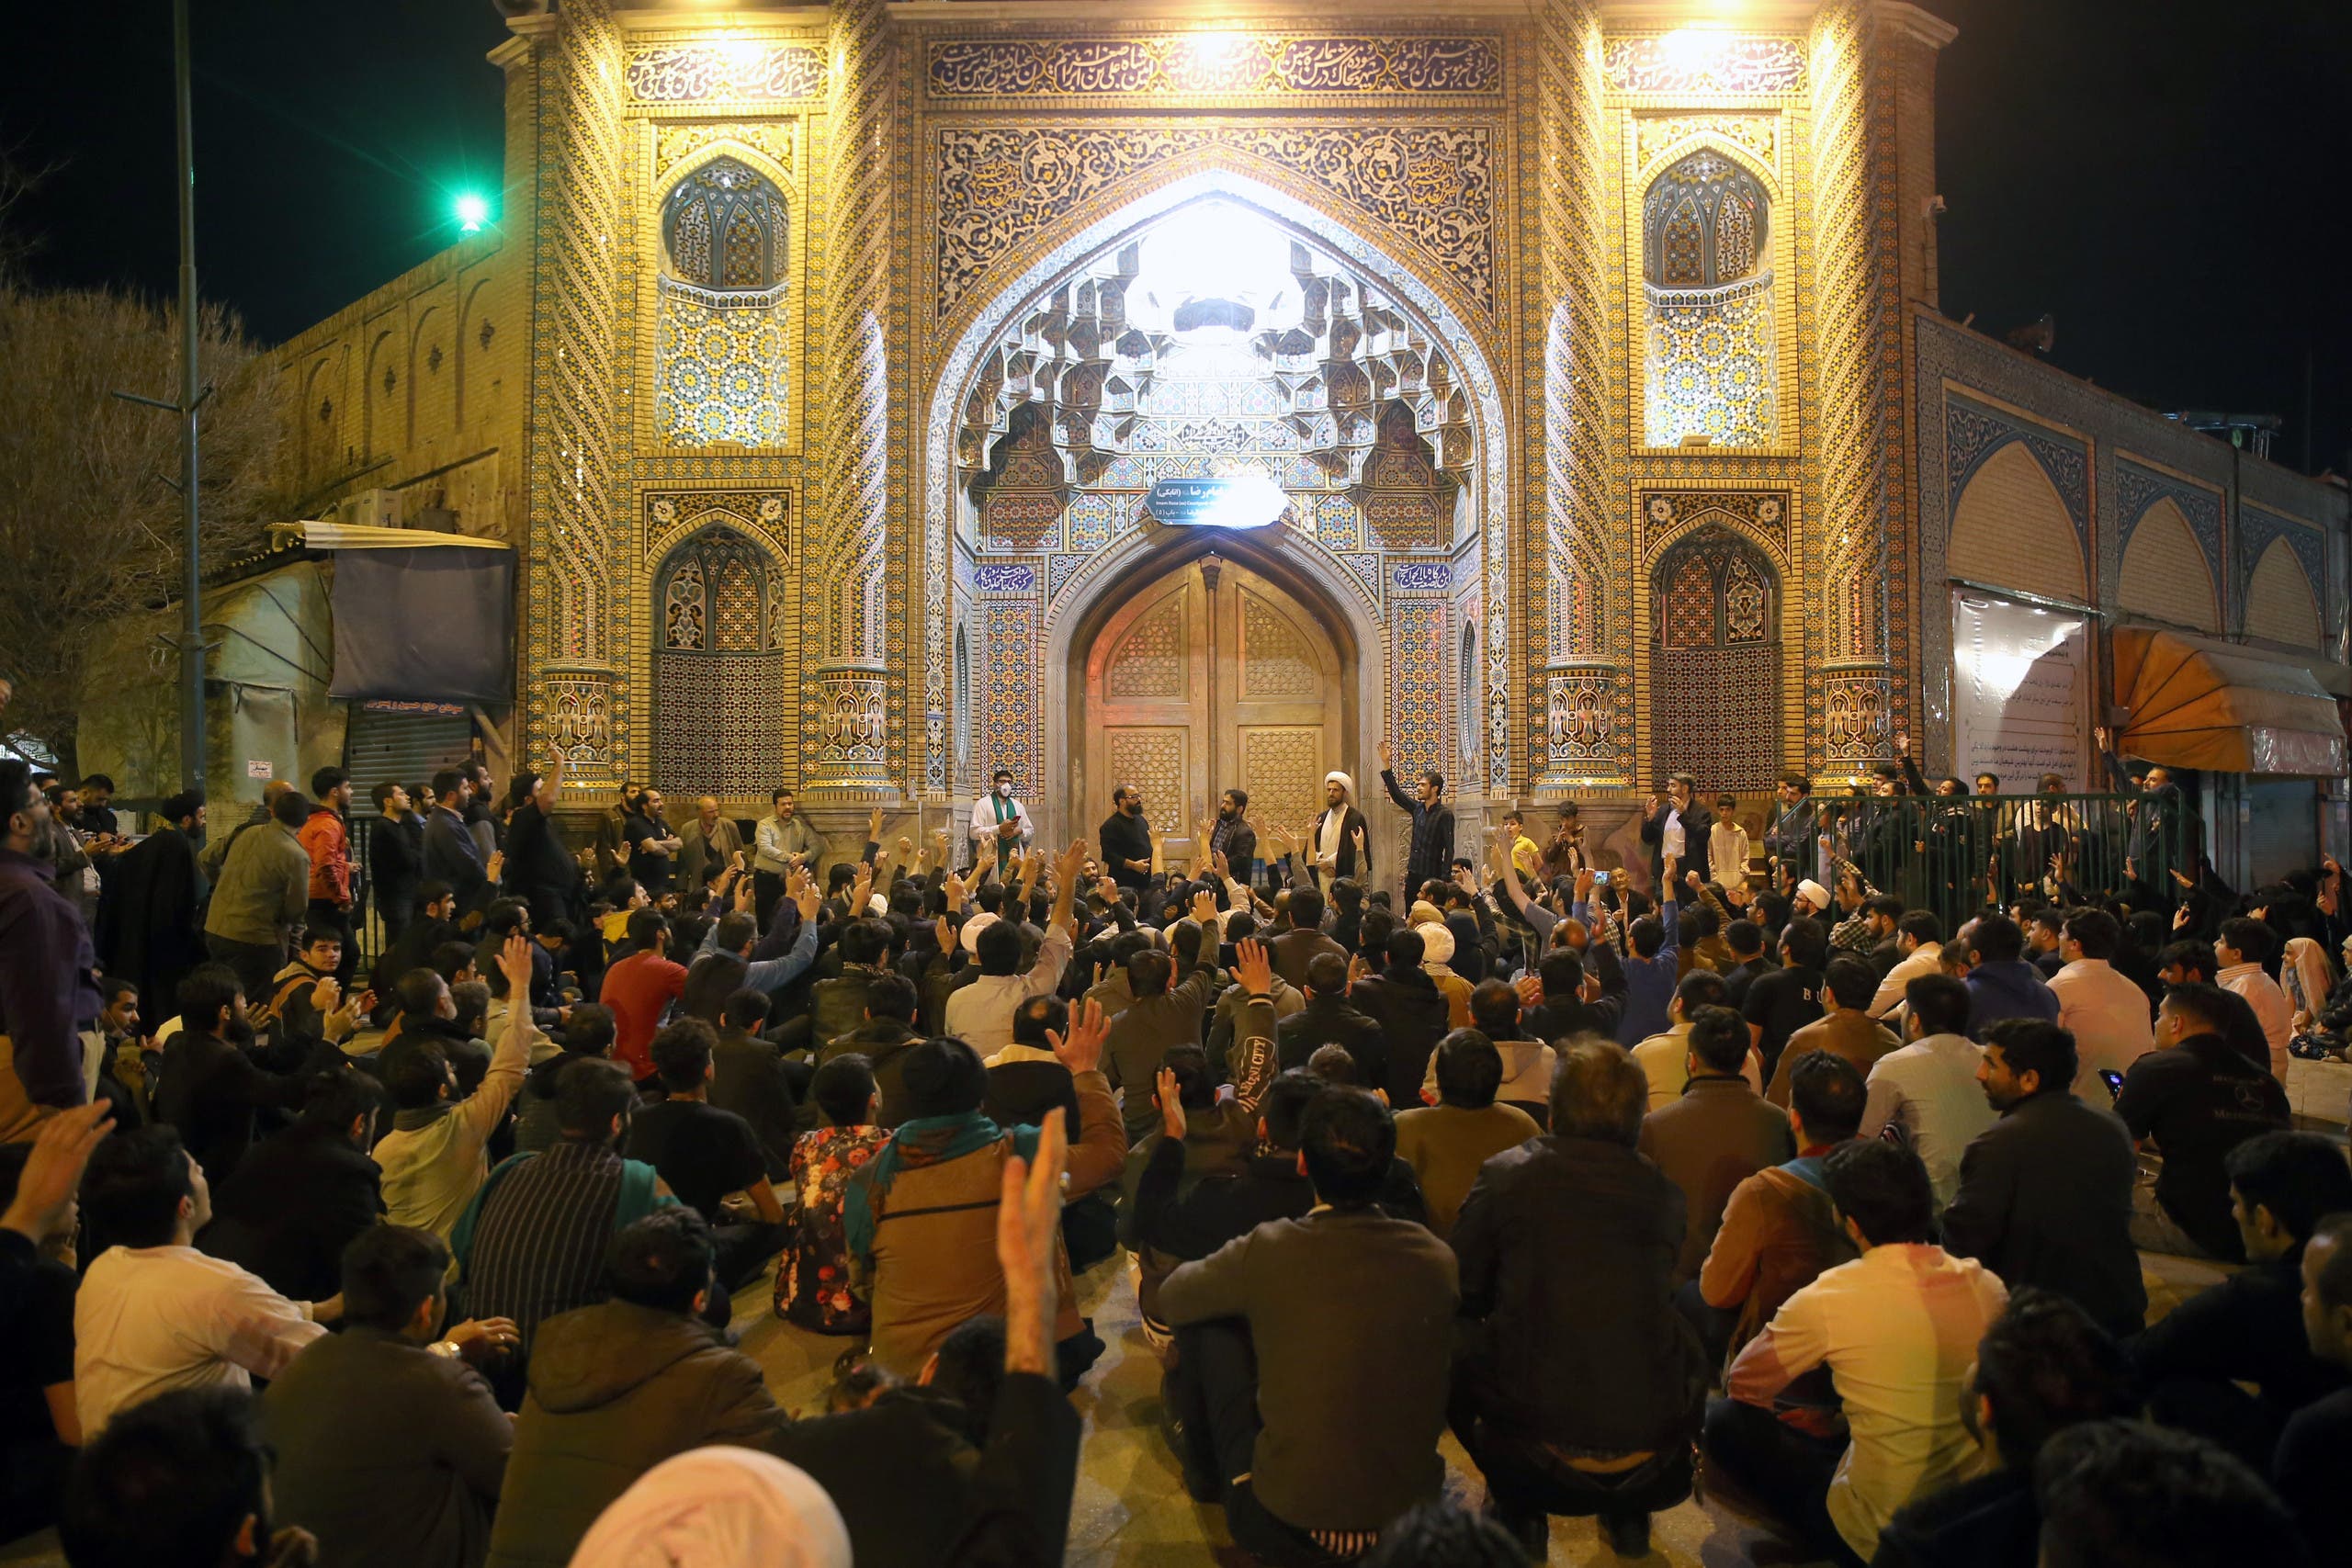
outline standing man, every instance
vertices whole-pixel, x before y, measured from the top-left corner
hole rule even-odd
[[[1139,789],[1124,784],[1114,790],[1114,814],[1100,826],[1098,837],[1102,861],[1105,870],[1118,886],[1140,891],[1147,886],[1153,863],[1150,826],[1144,816],[1144,805]]]
[[[1780,866],[1786,863],[1802,878],[1815,876],[1818,873],[1817,839],[1819,831],[1810,780],[1802,773],[1793,772],[1783,774],[1777,789],[1779,804],[1767,827],[1762,842],[1767,861],[1768,881],[1778,886]]]
[[[508,895],[526,901],[533,929],[545,931],[559,919],[571,919],[581,906],[582,868],[555,824],[554,814],[561,785],[565,760],[559,750],[546,773],[525,769],[515,774],[509,787],[514,807],[508,823],[503,882]]]
[[[1668,798],[1663,805],[1655,794],[1648,799],[1649,818],[1641,828],[1642,841],[1651,846],[1653,886],[1668,894],[1685,886],[1685,876],[1694,873],[1702,883],[1710,879],[1710,842],[1714,822],[1713,814],[1695,798],[1696,779],[1689,773],[1676,773],[1668,782]]]
[[[434,774],[430,786],[435,801],[424,832],[424,874],[428,878],[447,883],[456,895],[460,915],[479,909],[485,902],[491,874],[463,817],[472,787],[463,773],[456,769],[444,769]]]
[[[756,825],[752,866],[756,915],[763,930],[766,929],[770,912],[784,892],[790,871],[805,868],[814,873],[827,846],[824,839],[807,820],[797,816],[795,791],[781,787],[773,794],[773,813]]]
[[[0,765],[0,1143],[30,1140],[40,1121],[90,1099],[83,1033],[95,1031],[104,1003],[95,981],[96,959],[87,932],[70,901],[54,889],[54,833],[47,801],[32,784],[28,764],[11,758]]]
[[[250,995],[268,996],[276,975],[288,962],[291,932],[307,916],[312,863],[298,836],[310,816],[310,802],[291,790],[277,798],[268,821],[241,834],[226,861],[209,903],[204,931],[211,957],[230,966]]]
[[[353,901],[352,861],[346,817],[353,791],[347,772],[338,767],[323,767],[312,776],[313,802],[298,837],[310,861],[307,925],[310,930],[333,929],[344,937],[337,982],[347,987],[357,962],[357,947],[351,926]]]
[[[1256,833],[1244,816],[1250,800],[1245,790],[1228,789],[1220,797],[1216,817],[1207,832],[1209,855],[1224,855],[1231,879],[1255,886]]]
[[[1453,853],[1454,816],[1451,807],[1441,803],[1445,780],[1434,770],[1422,772],[1413,798],[1409,799],[1402,793],[1393,772],[1391,749],[1384,740],[1378,747],[1383,784],[1392,801],[1410,817],[1411,828],[1405,874],[1405,901],[1408,906],[1427,880],[1451,880]]]
[[[376,784],[370,793],[379,817],[369,836],[369,870],[377,912],[383,928],[383,947],[389,952],[414,916],[415,894],[423,877],[423,819],[403,785],[388,780]]]
[[[127,979],[166,1017],[181,978],[205,958],[197,919],[209,886],[198,864],[198,851],[203,839],[206,807],[200,790],[170,796],[161,804],[162,827],[123,854],[116,866],[108,918],[102,919],[99,936],[109,976]]]
[[[641,793],[624,829],[630,874],[652,899],[673,889],[673,858],[683,846],[683,840],[672,831],[662,814],[664,802],[660,792],[650,787]]]
[[[1310,879],[1321,885],[1343,876],[1367,880],[1372,871],[1368,844],[1359,855],[1359,843],[1367,843],[1366,818],[1352,804],[1352,777],[1335,769],[1325,775],[1326,808],[1316,819],[1303,851],[1308,858]]]
[[[2129,808],[2131,826],[2126,852],[2125,875],[2152,892],[2156,901],[2167,908],[2175,901],[2171,870],[2193,874],[2201,863],[2201,823],[2164,765],[2152,765],[2135,782],[2112,749],[2112,735],[2102,726],[2093,731],[2114,794],[2141,794],[2146,798]]]
[[[697,816],[680,831],[682,846],[678,853],[678,873],[684,887],[695,898],[703,897],[708,886],[742,852],[740,830],[733,820],[721,815],[718,800],[707,795],[696,801]]]
[[[1013,773],[1001,768],[993,774],[989,794],[974,804],[968,832],[973,865],[977,868],[984,859],[993,859],[1000,882],[1005,878],[1012,863],[1034,840],[1034,826],[1023,803],[1015,797]]]

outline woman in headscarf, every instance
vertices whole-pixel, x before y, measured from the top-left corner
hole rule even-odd
[[[650,1469],[599,1516],[571,1561],[571,1568],[848,1568],[853,1558],[848,1533],[839,1510],[822,1488],[802,1470],[763,1452],[738,1447],[714,1446],[687,1450]]]

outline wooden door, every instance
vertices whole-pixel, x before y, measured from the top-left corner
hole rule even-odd
[[[1168,863],[1190,858],[1196,822],[1214,812],[1216,797],[1228,787],[1247,790],[1253,821],[1275,819],[1295,829],[1319,809],[1322,776],[1341,755],[1345,696],[1340,660],[1328,633],[1285,591],[1249,570],[1212,558],[1176,569],[1141,591],[1097,635],[1086,662],[1081,708],[1073,717],[1083,732],[1071,754],[1084,759],[1073,788],[1074,818],[1089,837],[1110,810],[1110,792],[1122,783],[1138,787]]]

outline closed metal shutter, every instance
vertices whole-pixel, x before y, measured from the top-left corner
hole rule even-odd
[[[473,730],[471,716],[462,708],[443,705],[366,705],[353,714],[345,765],[353,783],[352,818],[372,818],[378,815],[371,792],[379,781],[390,780],[413,788],[439,770],[463,764],[471,755]],[[428,803],[417,801],[419,810]]]
[[[2254,887],[2275,882],[2288,873],[2317,865],[2319,852],[2315,781],[2305,778],[2256,779],[2246,782],[2250,816],[2248,842],[2250,884]]]

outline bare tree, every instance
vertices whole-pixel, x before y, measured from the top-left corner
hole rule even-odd
[[[117,389],[167,399],[175,392],[177,312],[111,290],[37,292],[0,284],[0,676],[14,686],[6,726],[41,738],[71,770],[84,651],[93,627],[117,615],[166,604],[175,591],[181,570],[181,509],[175,487],[179,428],[172,415],[112,397]],[[207,569],[260,547],[279,502],[275,371],[228,311],[205,310],[198,362],[202,381],[215,387],[200,422],[203,550]]]

